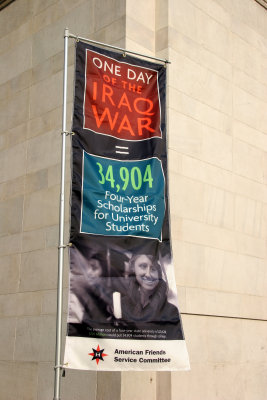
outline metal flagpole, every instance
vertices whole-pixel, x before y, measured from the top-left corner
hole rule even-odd
[[[54,392],[54,400],[60,400],[60,383],[62,366],[61,363],[61,354],[62,322],[63,277],[63,271],[64,249],[67,246],[64,246],[64,201],[65,179],[65,154],[66,136],[68,132],[66,130],[66,120],[67,98],[67,78],[68,56],[68,47],[69,31],[67,27],[64,32],[64,66],[63,89],[63,102],[62,125],[62,142],[61,165],[61,178],[60,201],[59,230],[58,262],[58,277],[57,300],[57,312],[56,335],[55,365]]]

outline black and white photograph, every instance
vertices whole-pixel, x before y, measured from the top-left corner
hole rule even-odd
[[[153,331],[152,338],[183,339],[183,335],[177,305],[177,298],[174,283],[168,276],[170,268],[165,257],[158,258],[151,244],[138,246],[134,252],[124,249],[106,239],[106,246],[100,245],[97,239],[84,235],[80,235],[77,245],[73,244],[70,249],[70,286],[68,323],[69,327],[68,335],[89,336],[98,335],[98,328],[106,329],[101,333],[110,338],[109,330],[113,327],[121,327],[128,328],[132,338],[142,339],[147,337],[144,332],[148,330]]]

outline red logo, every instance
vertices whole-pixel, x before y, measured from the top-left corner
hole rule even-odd
[[[95,360],[96,360],[97,365],[98,364],[100,359],[101,360],[104,361],[103,357],[108,356],[107,354],[103,353],[104,351],[104,349],[101,350],[99,344],[97,348],[97,349],[92,348],[93,352],[94,353],[89,353],[87,354],[92,356],[92,361]]]

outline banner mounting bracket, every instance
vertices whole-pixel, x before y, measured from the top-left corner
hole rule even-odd
[[[171,63],[168,59],[164,59],[156,57],[141,53],[121,48],[116,46],[86,38],[70,33],[68,33],[68,38],[73,39],[77,42],[79,41],[84,42],[91,43],[113,49],[119,51],[123,53],[124,58],[126,54],[130,54],[138,56],[161,62],[165,64],[169,64]]]
[[[75,135],[75,132],[66,131],[62,131],[61,134],[62,135],[67,135],[65,136],[73,135],[71,136]]]
[[[54,368],[54,370],[59,369],[63,369],[64,367],[64,365],[55,365]]]
[[[67,243],[69,244],[63,245],[58,246],[58,249],[64,248],[62,249],[69,247],[73,246],[72,245],[72,243]]]

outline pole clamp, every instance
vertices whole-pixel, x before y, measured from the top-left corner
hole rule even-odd
[[[62,135],[65,134],[66,136],[71,135],[75,135],[75,132],[66,131],[62,131],[61,133]]]
[[[70,247],[72,246],[72,243],[69,243],[65,245],[60,245],[59,244],[58,249]]]
[[[59,369],[63,369],[64,367],[64,365],[55,365],[54,368],[54,370]]]
[[[64,366],[66,366],[69,364],[67,363],[63,365],[55,365],[54,368],[55,371],[58,369],[62,370],[62,377],[65,377],[65,370]]]

